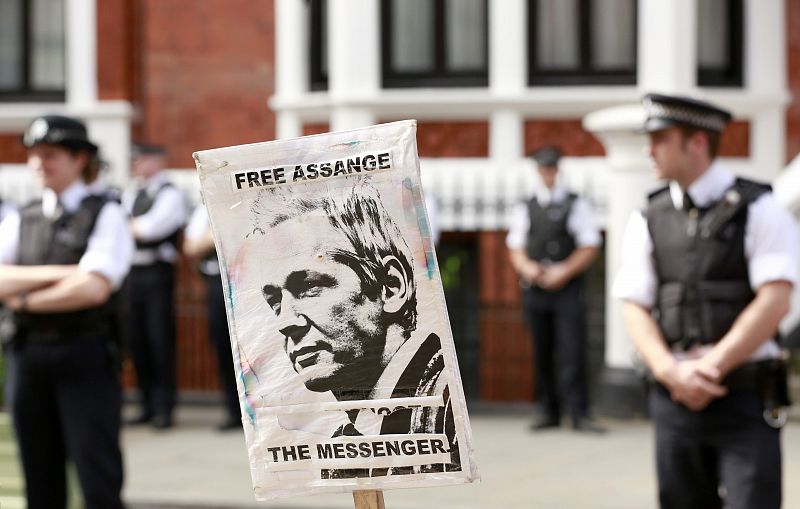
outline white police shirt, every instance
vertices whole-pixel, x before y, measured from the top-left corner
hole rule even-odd
[[[601,243],[601,236],[595,224],[591,208],[588,202],[579,195],[572,205],[567,221],[567,231],[575,238],[576,247],[598,247]],[[527,202],[519,202],[512,210],[509,232],[506,238],[506,246],[510,249],[526,249],[530,227],[530,216]],[[554,187],[552,191],[544,186],[536,188],[535,195],[539,205],[545,207],[551,203],[560,203],[567,199],[568,195],[567,190],[559,186]]]
[[[755,290],[767,282],[784,281],[796,284],[798,276],[798,245],[799,241],[798,227],[791,215],[778,204],[771,193],[765,193],[748,206],[748,216],[745,228],[745,255],[748,261],[750,285]],[[622,264],[614,280],[612,291],[613,297],[635,303],[649,309],[655,305],[658,283],[653,257],[653,245],[645,217],[640,210],[631,215],[623,235]],[[735,181],[735,176],[716,162],[688,188],[689,195],[698,207],[705,207],[719,200]],[[752,360],[778,356],[779,350],[774,340],[763,344],[752,356]],[[683,192],[675,182],[670,182],[671,198],[676,209],[682,208]]]
[[[171,186],[161,189],[169,180],[164,172],[158,172],[146,181],[140,181],[135,185],[126,189],[122,197],[122,203],[128,213],[132,213],[133,207],[138,191],[143,187],[150,196],[156,196],[152,206],[146,213],[132,219],[140,241],[147,242],[163,239],[185,225],[187,214],[187,208],[181,191],[176,186]],[[177,248],[169,243],[162,243],[157,249],[157,253],[154,259],[151,250],[137,250],[134,255],[133,265],[147,265],[160,261],[172,263],[178,258]]]
[[[119,204],[112,202],[107,202],[100,211],[95,227],[88,240],[88,247],[78,263],[80,271],[100,274],[110,282],[114,290],[118,289],[129,271],[134,249],[134,243],[127,223],[126,214]],[[82,201],[89,193],[89,189],[81,180],[70,186],[59,196],[50,189],[44,189],[42,196],[42,208],[45,216],[51,217],[55,214],[59,201],[66,212],[75,212]],[[21,222],[19,212],[13,211],[0,224],[0,264],[18,264],[20,228]]]
[[[208,214],[205,205],[201,203],[194,210],[188,224],[184,230],[184,234],[187,240],[195,240],[205,235],[210,228],[210,224]],[[208,275],[216,275],[220,274],[219,263],[215,260],[201,260],[199,269],[202,273]]]
[[[0,203],[0,223],[6,217],[11,214],[16,210],[14,206],[6,201],[4,199],[1,205]]]

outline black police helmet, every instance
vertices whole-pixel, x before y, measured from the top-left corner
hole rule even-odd
[[[70,149],[85,150],[93,154],[97,153],[98,147],[88,139],[86,126],[78,120],[68,117],[57,115],[46,115],[34,119],[23,135],[22,142],[25,147],[30,148],[42,144],[59,145]]]

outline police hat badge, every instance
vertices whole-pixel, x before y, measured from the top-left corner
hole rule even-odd
[[[98,147],[88,139],[86,126],[77,119],[58,115],[48,115],[35,118],[23,135],[22,142],[25,147],[30,148],[40,144],[60,145],[66,148],[84,150],[94,153],[98,152]]]

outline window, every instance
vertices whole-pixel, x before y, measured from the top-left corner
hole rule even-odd
[[[720,86],[737,87],[742,86],[743,8],[742,0],[703,0],[698,2],[697,21],[697,59],[698,63],[697,82],[699,86]]]
[[[63,101],[65,85],[64,0],[0,0],[0,100],[11,101],[31,100],[36,101]]]
[[[388,88],[400,87],[488,86],[488,11],[487,0],[382,0],[381,6],[383,86]]]
[[[326,0],[310,0],[310,39],[309,43],[310,51],[310,90],[326,90],[328,86],[327,36],[327,4]]]
[[[636,80],[637,16],[636,0],[529,0],[529,85],[557,85],[634,84]]]

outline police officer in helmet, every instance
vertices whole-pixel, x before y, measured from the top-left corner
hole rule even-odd
[[[89,192],[86,184],[95,179],[98,169],[97,146],[89,140],[84,124],[72,118],[52,115],[35,119],[24,134],[23,142],[28,151],[28,165],[43,189],[42,196],[6,218],[0,225],[0,298],[14,313],[14,329],[7,352],[10,363],[8,403],[12,413],[25,479],[28,509],[65,508],[67,499],[65,465],[68,458],[76,467],[83,497],[88,509],[114,509],[123,507],[120,497],[123,477],[119,440],[121,391],[110,341],[113,312],[107,304],[129,270],[134,245],[121,206]]]
[[[785,367],[775,338],[779,322],[787,312],[792,289],[797,280],[798,234],[792,216],[778,205],[767,185],[735,176],[716,160],[721,135],[732,114],[714,105],[686,97],[649,94],[643,100],[653,170],[668,185],[650,194],[645,210],[632,215],[623,238],[623,262],[614,284],[613,295],[624,300],[623,311],[628,332],[651,373],[650,409],[656,432],[656,455],[660,506],[666,509],[752,508],[775,509],[781,506],[781,457],[779,435],[782,406],[788,404]]]

